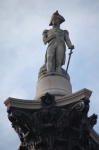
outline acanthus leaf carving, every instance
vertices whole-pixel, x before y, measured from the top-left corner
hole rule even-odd
[[[19,136],[21,143],[19,150],[50,150],[54,149],[58,150],[62,149],[63,150],[67,149],[68,150],[94,150],[93,145],[92,139],[90,135],[90,131],[96,123],[97,121],[97,115],[93,114],[92,116],[88,117],[87,112],[88,114],[89,106],[89,100],[81,100],[77,102],[67,105],[66,108],[62,107],[55,106],[55,100],[53,96],[47,93],[46,95],[41,98],[41,102],[42,108],[34,112],[25,109],[13,108],[9,109],[8,114],[9,119],[12,123],[12,126],[15,130]]]

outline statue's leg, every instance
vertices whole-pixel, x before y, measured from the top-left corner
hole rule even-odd
[[[62,73],[62,72],[61,68],[64,57],[64,46],[62,45],[58,45],[56,52],[56,72],[61,73]]]
[[[47,50],[47,71],[50,72],[52,71],[52,61],[54,56],[55,50],[54,45],[50,45]]]

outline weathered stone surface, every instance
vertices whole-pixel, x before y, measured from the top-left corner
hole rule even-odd
[[[45,64],[40,68],[38,76],[38,79],[43,77],[42,76],[46,75],[47,73],[48,75],[47,69]],[[68,74],[65,69],[61,68],[61,73],[59,74],[64,75],[70,82],[70,78]],[[52,70],[52,74],[56,74],[55,73],[57,74],[59,73],[56,73],[54,67]]]
[[[43,94],[44,96],[46,92],[47,94],[47,92],[57,97],[59,97],[72,94],[72,89],[70,81],[68,80],[68,76],[66,79],[66,75],[58,74],[60,73],[50,72],[52,73],[48,73],[46,74],[41,76],[41,78],[39,78],[37,83],[36,90],[36,95],[34,99],[39,99]]]
[[[86,99],[84,98],[88,99],[90,98],[92,91],[91,91],[87,89],[83,89],[79,91],[72,94],[68,96],[65,96],[58,98],[55,99],[56,104],[54,105],[59,106],[66,106],[68,104],[72,104],[70,103],[76,102],[82,99]],[[12,107],[22,108],[29,109],[35,109],[33,110],[37,109],[40,109],[41,107],[41,99],[37,100],[28,100],[13,98],[10,97],[4,102],[7,107],[7,108]]]
[[[93,128],[90,133],[91,135],[91,136],[95,142],[99,145],[99,135]]]
[[[66,30],[64,30],[60,29],[60,24],[65,21],[64,17],[59,14],[57,10],[52,16],[51,19],[50,24],[52,27],[51,29],[43,31],[43,40],[44,44],[48,44],[48,45],[45,56],[45,63],[40,69],[38,76],[38,80],[36,88],[36,94],[35,99],[37,99],[37,100],[47,92],[55,96],[55,97],[59,97],[72,94],[72,87],[70,82],[70,78],[67,72],[70,60],[71,55],[74,48],[74,44],[73,46],[69,37],[69,32]],[[62,68],[62,64],[63,66],[65,64],[65,60],[66,44],[69,49],[70,49],[69,58],[67,64],[67,68],[66,70]]]
[[[48,42],[48,46],[47,48],[45,57],[45,61],[47,72],[51,72],[54,71],[58,73],[62,73],[61,66],[65,64],[65,59],[66,45],[67,45],[69,49],[73,50],[74,49],[74,45],[72,45],[72,44],[69,37],[69,32],[66,30],[64,30],[60,29],[60,24],[65,21],[64,17],[59,14],[57,10],[55,13],[54,12],[51,18],[50,24],[52,27],[52,29],[48,30],[44,30],[43,33],[43,38],[44,44],[47,44]]]
[[[51,149],[62,150],[98,150],[99,148],[99,143],[98,139],[92,138],[93,136],[93,128],[97,121],[97,115],[94,114],[89,117],[88,118],[89,104],[90,100],[87,97],[80,100],[60,107],[56,105],[55,97],[54,96],[49,94],[50,93],[46,93],[45,95],[41,97],[40,106],[41,104],[41,109],[36,110],[19,108],[10,106],[8,109],[8,117],[12,124],[13,129],[14,128],[20,139],[21,143],[18,150],[53,150]]]

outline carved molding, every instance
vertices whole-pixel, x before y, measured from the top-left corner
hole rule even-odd
[[[83,89],[68,96],[64,96],[60,98],[55,99],[56,104],[54,105],[61,107],[59,106],[64,106],[71,103],[76,102],[82,99],[86,98],[90,98],[92,91],[89,90],[84,88],[85,89]],[[41,107],[41,101],[39,100],[28,100],[13,98],[10,97],[4,102],[7,107],[15,107],[19,108],[32,109],[40,109]]]
[[[89,105],[90,100],[86,98],[82,100],[72,103],[71,103],[64,107],[59,107],[55,105],[56,102],[54,96],[48,93],[44,95],[46,96],[41,97],[41,108],[35,111],[33,111],[29,109],[17,108],[13,107],[9,107],[8,112],[8,117],[12,124],[12,126],[15,130],[19,136],[21,143],[19,149],[20,150],[34,150],[32,149],[39,150],[50,149],[50,150],[54,149],[59,150],[97,150],[98,146],[94,141],[91,136],[91,132],[93,128],[97,121],[97,115],[93,114],[92,116],[88,117]]]

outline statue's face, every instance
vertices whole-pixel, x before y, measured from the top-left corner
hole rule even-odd
[[[59,18],[55,18],[55,16],[52,20],[52,25],[56,25],[60,24],[60,22]]]

